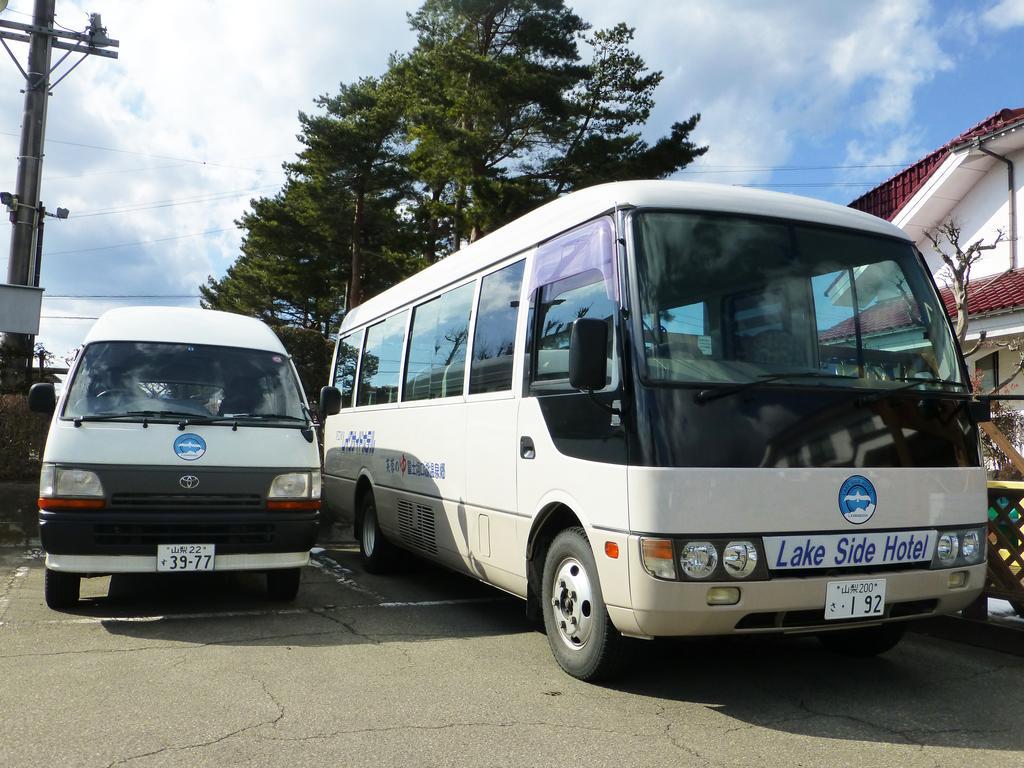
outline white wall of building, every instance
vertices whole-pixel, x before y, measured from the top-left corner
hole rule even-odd
[[[1001,229],[1005,232],[1005,239],[993,250],[984,252],[982,258],[972,269],[971,276],[975,278],[996,274],[1011,268],[1009,236],[1009,208],[1006,164],[1000,161],[994,161],[989,169],[952,209],[947,218],[951,218],[961,226],[960,247],[965,248],[980,238],[989,243],[995,239],[997,231]],[[1014,164],[1018,231],[1021,227],[1021,219],[1024,208],[1024,149],[1006,155]],[[941,259],[933,250],[931,243],[924,237],[916,242],[933,272],[937,273],[943,265]],[[1018,267],[1024,267],[1024,256],[1018,243]]]

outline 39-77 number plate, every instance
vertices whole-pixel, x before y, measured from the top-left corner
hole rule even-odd
[[[829,620],[860,618],[882,616],[884,612],[886,579],[876,579],[875,580],[833,581],[827,583],[824,619]]]
[[[213,571],[215,558],[215,544],[160,544],[157,548],[157,572],[180,572]]]

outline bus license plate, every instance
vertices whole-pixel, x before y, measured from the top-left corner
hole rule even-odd
[[[884,612],[886,579],[875,580],[833,581],[827,583],[824,619],[831,620],[882,616]]]
[[[157,572],[214,571],[215,549],[215,544],[160,544],[157,550]]]

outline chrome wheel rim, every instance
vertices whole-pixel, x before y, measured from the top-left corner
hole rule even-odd
[[[563,643],[572,650],[582,650],[590,639],[593,628],[593,593],[587,573],[582,564],[576,558],[566,557],[557,567],[553,581],[551,602],[553,610],[553,620]]]

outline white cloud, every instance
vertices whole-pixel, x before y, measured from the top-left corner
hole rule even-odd
[[[997,30],[1006,30],[1018,26],[1024,25],[1024,0],[1001,0],[983,14],[982,19],[986,25]]]
[[[73,218],[47,227],[43,275],[49,293],[194,293],[207,274],[221,275],[237,256],[240,234],[232,227],[251,197],[273,193],[282,178],[280,164],[295,157],[298,110],[312,111],[315,96],[336,92],[339,83],[384,71],[389,53],[409,50],[414,42],[405,17],[421,0],[297,2],[286,7],[268,0],[139,4],[138,0],[103,0],[102,14],[110,36],[120,40],[119,60],[88,59],[55,89],[50,105],[42,200],[71,209]],[[671,122],[702,112],[694,139],[712,148],[695,166],[687,178],[742,183],[769,181],[772,166],[800,163],[807,149],[839,144],[851,164],[903,161],[928,151],[915,118],[915,101],[923,85],[953,68],[971,49],[976,29],[998,30],[1024,22],[1024,0],[1004,0],[983,13],[967,3],[950,9],[921,0],[847,2],[735,0],[648,0],[643,3],[567,0],[581,16],[599,28],[623,21],[637,28],[635,44],[651,68],[665,72],[648,132],[651,139],[665,134]],[[13,188],[22,105],[18,73],[5,55],[0,62],[0,190]],[[46,342],[58,353],[76,344],[89,323],[44,321]],[[81,30],[94,2],[60,0],[58,22]],[[45,314],[94,314],[112,302],[91,302],[72,312],[66,300],[46,302]],[[3,18],[28,21],[11,13],[31,10],[30,0],[13,0]],[[139,211],[88,217],[90,212],[136,205]],[[81,250],[176,237],[150,246]],[[0,237],[0,278],[6,273],[7,244]],[[118,153],[59,143],[68,142],[124,150]],[[198,199],[203,201],[157,207],[142,205]],[[219,229],[229,230],[201,237],[179,237]],[[24,45],[13,45],[24,62]]]

